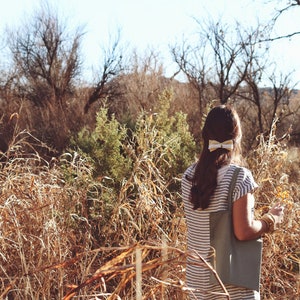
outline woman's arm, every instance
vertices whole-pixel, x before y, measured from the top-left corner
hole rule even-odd
[[[254,197],[252,193],[248,193],[233,203],[233,220],[234,234],[238,240],[249,240],[259,238],[261,235],[270,231],[270,227],[268,223],[263,218],[259,220],[254,219],[252,210],[254,206]],[[283,215],[283,208],[280,204],[276,204],[270,209],[269,214],[274,222],[274,226],[281,223]]]

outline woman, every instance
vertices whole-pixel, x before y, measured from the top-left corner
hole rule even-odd
[[[183,175],[182,184],[182,192],[188,232],[188,250],[195,251],[205,259],[208,260],[211,253],[209,215],[213,212],[226,210],[228,206],[227,198],[230,184],[234,171],[240,164],[240,154],[242,133],[239,118],[234,109],[228,106],[222,105],[214,108],[209,112],[202,131],[203,149],[199,161],[188,168]],[[232,207],[233,229],[235,237],[241,241],[245,241],[259,238],[265,233],[272,232],[282,220],[283,214],[283,207],[279,204],[272,207],[269,212],[259,220],[254,219],[254,199],[253,192],[257,186],[248,168],[240,167],[232,199]],[[220,287],[210,283],[210,270],[193,264],[190,259],[187,263],[186,277],[188,286],[191,290],[191,299],[223,299],[219,296],[210,292],[216,291],[220,292]],[[224,284],[230,295],[230,299],[260,299],[259,291],[233,285]]]

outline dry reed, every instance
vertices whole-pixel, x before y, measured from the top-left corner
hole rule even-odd
[[[160,165],[166,165],[165,157],[159,151],[163,146],[155,142],[157,132],[152,130],[142,142],[148,143],[137,152],[133,152],[134,162],[132,176],[123,181],[119,194],[110,193],[114,197],[111,203],[104,203],[103,196],[111,192],[101,178],[93,179],[91,163],[74,153],[66,153],[59,159],[47,163],[37,154],[23,156],[22,146],[10,149],[9,158],[1,165],[0,176],[1,180],[0,201],[0,269],[1,287],[0,298],[5,299],[129,299],[188,299],[188,292],[193,293],[185,286],[185,265],[188,255],[198,259],[200,267],[210,268],[201,257],[186,251],[185,237],[186,231],[182,206],[179,191],[170,192],[166,181],[160,169]],[[296,299],[300,296],[299,285],[299,221],[300,217],[299,202],[299,184],[291,176],[292,165],[299,163],[299,160],[290,161],[288,149],[271,137],[268,141],[261,140],[259,147],[247,157],[251,169],[260,186],[256,193],[257,205],[257,213],[261,215],[276,199],[286,202],[286,218],[282,227],[274,234],[264,236],[264,245],[261,289],[262,299]],[[90,214],[87,195],[93,195],[98,210]],[[220,297],[228,298],[227,292],[220,282]]]
[[[260,136],[259,145],[254,152],[249,154],[248,159],[249,164],[255,178],[259,185],[259,187],[255,194],[256,200],[257,215],[258,217],[269,209],[275,203],[280,202],[285,205],[285,215],[284,222],[274,234],[264,236],[261,290],[262,299],[299,299],[300,295],[299,285],[300,259],[300,229],[299,224],[300,210],[299,167],[299,149],[294,151],[298,151],[298,155],[291,157],[290,152],[292,148],[288,148],[285,141],[280,142],[276,139],[275,134],[276,127],[274,123],[273,130],[267,140]]]

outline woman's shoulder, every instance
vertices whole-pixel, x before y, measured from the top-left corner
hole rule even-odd
[[[253,177],[251,170],[248,168],[247,167],[236,164],[230,164],[229,169],[231,172],[232,173],[237,169],[239,169],[238,172],[239,177],[249,177],[247,176]]]
[[[197,163],[196,162],[194,163],[187,168],[184,173],[184,177],[188,176],[189,177],[193,177],[193,175],[194,175]]]
[[[254,178],[253,177],[252,172],[247,167],[236,165],[230,165],[230,169],[232,173],[238,168],[239,168],[239,170],[236,183],[236,187],[235,192],[237,193],[236,197],[237,199],[250,192],[253,192],[258,186]]]
[[[192,184],[195,171],[196,165],[196,163],[195,163],[191,165],[185,170],[185,171],[182,176],[182,178],[181,182],[183,187],[186,186],[190,188]]]
[[[236,169],[240,169],[238,171],[238,178],[244,178],[244,179],[248,177],[252,178],[253,179],[252,171],[248,168],[247,167],[235,164],[231,164],[230,167],[232,174]]]

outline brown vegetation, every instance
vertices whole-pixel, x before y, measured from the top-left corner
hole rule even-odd
[[[208,27],[199,26],[203,31],[195,48],[187,44],[172,46],[171,53],[185,79],[182,83],[174,77],[166,78],[158,54],[151,50],[143,59],[134,52],[127,61],[117,38],[102,55],[102,64],[91,82],[82,81],[80,53],[80,43],[83,36],[80,29],[68,35],[58,18],[49,11],[43,11],[29,25],[10,35],[10,47],[13,60],[8,72],[1,72],[0,85],[0,279],[0,297],[4,299],[186,299],[185,264],[187,256],[196,254],[186,252],[186,231],[180,191],[180,178],[185,168],[194,161],[200,149],[201,124],[209,108],[221,102],[234,104],[241,117],[243,126],[245,159],[260,186],[256,193],[258,215],[262,214],[276,200],[286,203],[286,219],[281,228],[272,235],[265,235],[261,289],[262,299],[294,299],[300,296],[299,271],[300,262],[299,235],[299,138],[300,96],[288,77],[267,73],[266,52],[259,50],[260,28],[250,32],[238,29],[236,40],[228,38],[228,28],[210,23]],[[260,88],[264,76],[269,78],[270,88]],[[199,256],[199,267],[210,267]],[[220,282],[220,293],[227,297],[226,291]],[[209,44],[213,48],[208,57],[206,51]]]
[[[129,143],[123,144],[132,162],[131,170],[124,178],[119,189],[110,184],[113,179],[103,175],[93,176],[94,165],[92,161],[76,152],[64,154],[48,163],[35,153],[25,158],[21,150],[28,143],[24,132],[22,141],[10,147],[9,159],[1,168],[1,279],[1,297],[9,299],[52,299],[69,299],[79,297],[83,299],[132,299],[142,295],[139,299],[187,299],[187,290],[185,283],[185,262],[188,255],[195,255],[186,252],[184,216],[178,188],[173,187],[188,161],[174,174],[166,169],[181,150],[173,136],[166,137],[162,130],[169,124],[164,114],[158,115],[155,121],[152,115],[143,117],[134,138],[138,143],[138,149]],[[286,203],[286,219],[281,228],[273,234],[264,236],[264,244],[261,293],[263,299],[276,299],[299,297],[299,186],[299,150],[286,147],[272,135],[268,140],[261,139],[257,148],[247,155],[246,159],[260,187],[256,193],[257,213],[261,214],[275,201],[280,200]],[[199,256],[199,267],[209,267]],[[226,299],[226,293],[220,283],[220,291]],[[104,124],[114,132],[108,120]]]

